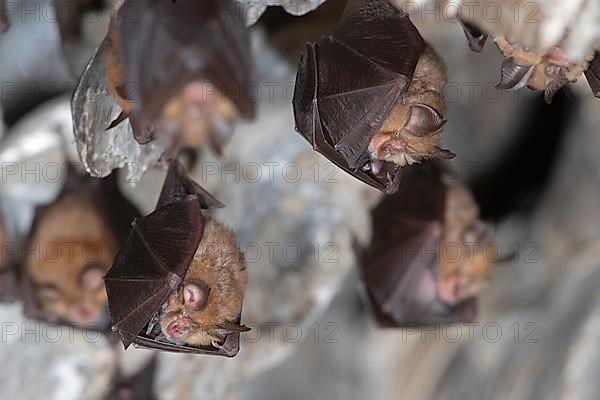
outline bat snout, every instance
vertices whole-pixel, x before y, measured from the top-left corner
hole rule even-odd
[[[188,336],[190,332],[191,328],[191,321],[187,318],[181,318],[175,320],[168,324],[166,331],[166,335],[170,338],[169,339],[175,342],[184,342]]]

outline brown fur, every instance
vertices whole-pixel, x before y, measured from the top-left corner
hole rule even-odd
[[[184,339],[185,344],[196,346],[209,346],[215,343],[219,344],[223,342],[226,332],[218,326],[227,322],[236,323],[240,315],[246,282],[245,261],[243,255],[236,243],[234,232],[209,217],[204,229],[204,234],[193,260],[184,279],[184,284],[196,281],[203,281],[210,289],[207,305],[199,311],[185,309],[182,290],[172,294],[168,300],[166,309],[161,317],[160,326],[167,339],[177,342],[169,337],[167,327],[174,321],[183,319],[192,323],[192,328]]]
[[[34,295],[42,308],[51,315],[63,319],[80,324],[95,322],[100,318],[107,305],[107,298],[104,286],[100,285],[97,289],[91,290],[82,286],[81,281],[82,274],[91,264],[98,268],[104,275],[110,267],[115,253],[115,240],[109,228],[94,206],[92,197],[85,190],[65,195],[44,212],[36,225],[32,234],[25,266],[34,288]]]
[[[478,220],[479,210],[471,195],[466,189],[459,187],[450,187],[446,199],[446,206],[443,237],[441,245],[442,253],[440,261],[440,268],[438,282],[440,297],[449,303],[455,304],[478,293],[487,283],[493,260],[482,252],[490,240],[485,225]],[[444,254],[444,249],[450,251],[458,247],[460,248],[460,255]],[[468,245],[464,243],[478,243]]]
[[[443,91],[447,81],[446,67],[443,61],[435,52],[429,44],[419,60],[406,93],[394,107],[377,134],[373,138],[369,145],[369,150],[373,157],[380,160],[393,162],[398,165],[403,166],[415,163],[427,158],[438,157],[447,158],[453,154],[439,148],[442,130],[440,125],[437,129],[429,130],[427,124],[419,126],[412,126],[411,117],[412,106],[419,104],[427,105],[437,112],[440,118],[440,123],[444,119],[446,108]],[[428,130],[427,135],[416,135],[418,129]]]
[[[547,53],[541,54],[531,51],[518,43],[510,43],[503,35],[495,38],[496,43],[503,56],[508,59],[511,58],[518,64],[524,66],[532,66],[536,68],[528,81],[528,86],[533,89],[538,90],[552,90],[553,92],[568,82],[574,82],[587,68],[589,62],[593,56],[592,52],[585,59],[578,61],[569,60],[560,47],[556,46],[552,47]],[[560,81],[557,80],[560,75]]]
[[[160,124],[163,124],[160,131],[171,133],[182,136],[182,146],[187,147],[195,147],[210,142],[216,148],[217,154],[221,151],[220,146],[228,140],[231,132],[222,130],[220,126],[230,124],[237,116],[237,112],[233,103],[225,96],[214,88],[210,83],[201,81],[191,81],[176,96],[169,100],[162,112]],[[115,100],[125,113],[129,114],[133,108],[133,103],[119,95],[118,88],[125,83],[123,73],[124,66],[121,51],[119,44],[120,40],[119,32],[114,19],[110,22],[106,54],[106,66],[108,87]],[[217,124],[215,119],[221,119],[225,124]]]

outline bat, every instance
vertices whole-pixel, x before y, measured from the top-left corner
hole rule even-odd
[[[126,377],[122,376],[122,372],[118,370],[113,379],[114,382],[109,393],[105,398],[105,400],[134,400],[138,399],[151,400],[157,399],[152,390],[155,373],[157,366],[157,357],[153,356],[147,364],[139,372],[132,376]]]
[[[245,27],[245,18],[240,5],[233,0],[177,1],[143,0],[126,0],[110,21],[105,58],[108,88],[123,111],[107,128],[112,128],[128,118],[132,126],[135,138],[141,145],[152,141],[158,132],[170,138],[173,147],[177,148],[181,143],[188,146],[209,143],[219,155],[231,133],[232,121],[238,114],[246,118],[254,118],[255,106],[247,91],[253,76],[253,65],[250,52],[249,35]]]
[[[595,97],[600,97],[600,53],[596,52],[593,58],[590,62],[588,68],[585,72],[585,76],[592,91]]]
[[[49,321],[103,330],[108,327],[107,295],[102,278],[111,265],[115,254],[124,237],[124,229],[138,213],[136,209],[118,191],[115,174],[101,180],[85,180],[81,178],[67,187],[55,202],[37,211],[26,245],[27,253],[23,261],[21,283],[25,314],[30,317]]]
[[[497,87],[504,90],[517,90],[526,86],[534,90],[543,90],[546,103],[550,103],[555,93],[568,83],[576,81],[578,77],[588,69],[588,63],[592,57],[587,57],[580,61],[572,61],[559,46],[553,46],[546,54],[541,54],[531,51],[519,43],[513,43],[503,36],[494,38],[496,44],[505,58],[502,64],[501,73],[501,80]]]
[[[398,173],[400,168],[428,158],[453,158],[454,154],[439,147],[446,108],[442,92],[447,79],[445,65],[435,52],[422,38],[405,13],[395,8],[385,0],[369,1],[363,0],[358,3],[356,10],[337,30],[317,43],[309,43],[299,62],[293,100],[296,129],[315,149],[339,167],[364,182],[386,193],[392,193],[398,189]]]
[[[488,35],[482,31],[476,26],[464,20],[460,19],[459,21],[462,27],[468,42],[469,48],[473,51],[477,52],[481,52],[488,38]]]
[[[240,323],[241,307],[246,280],[244,260],[232,232],[211,218],[203,215],[202,210],[224,206],[190,178],[178,160],[172,160],[154,212],[134,222],[125,246],[117,255],[113,265],[105,278],[113,330],[117,332],[126,349],[130,344],[140,347],[175,352],[222,355],[232,357],[239,351],[239,334],[248,329]]]
[[[389,327],[415,323],[420,324],[459,322],[472,322],[476,317],[476,300],[474,296],[486,280],[491,264],[482,256],[482,250],[489,239],[485,236],[484,225],[477,220],[477,208],[469,194],[462,188],[447,187],[441,180],[440,167],[435,162],[406,167],[402,175],[399,191],[385,198],[373,211],[373,235],[371,244],[361,255],[361,271],[367,294],[379,324]],[[453,248],[461,250],[456,254],[447,255],[445,250]],[[466,243],[472,251],[466,251]]]
[[[9,22],[8,15],[6,5],[6,0],[0,0],[0,32],[5,32],[9,29],[10,25],[10,20]]]

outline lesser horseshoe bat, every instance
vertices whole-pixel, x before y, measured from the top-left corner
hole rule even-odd
[[[24,311],[29,317],[99,329],[107,328],[108,316],[106,292],[102,278],[111,265],[116,251],[123,242],[123,230],[137,214],[135,207],[124,198],[118,190],[116,173],[104,179],[92,179],[76,177],[70,182],[56,201],[49,205],[38,209],[29,235],[26,241],[26,251],[20,276],[21,296],[25,304]]]
[[[48,320],[56,322],[63,320],[80,325],[93,324],[102,324],[102,319],[106,317],[107,298],[102,278],[110,266],[116,250],[116,240],[108,225],[95,206],[89,192],[82,190],[64,195],[42,213],[34,226],[34,230],[29,241],[29,254],[25,262],[26,274],[31,283],[34,298]]]
[[[454,154],[439,147],[445,113],[443,90],[446,83],[446,66],[430,46],[426,44],[405,13],[395,8],[386,0],[358,1],[355,12],[332,34],[321,39],[320,43],[309,43],[299,62],[293,102],[296,128],[317,150],[342,169],[359,179],[387,193],[393,193],[398,187],[400,167],[429,158],[452,158]]]
[[[252,119],[256,110],[247,90],[253,74],[249,42],[240,5],[233,0],[205,1],[179,0],[175,2],[152,0],[125,0],[110,22],[105,55],[108,87],[123,111],[119,117],[109,125],[109,129],[129,117],[136,141],[143,144],[152,140],[158,134],[171,137],[171,151],[180,146],[194,146],[207,143],[219,154],[230,135],[233,121],[237,115]]]
[[[169,351],[235,356],[239,349],[239,333],[248,329],[239,323],[246,280],[244,258],[236,243],[233,232],[211,218],[203,215],[202,209],[223,206],[190,178],[180,163],[175,158],[171,163],[155,211],[143,218],[135,220],[126,245],[117,255],[109,273],[105,277],[113,328],[120,336],[126,348],[131,342],[138,346]]]
[[[223,345],[226,335],[240,326],[235,323],[240,314],[246,281],[244,257],[238,247],[233,232],[211,218],[207,218],[202,239],[186,274],[181,289],[170,295],[160,318],[160,327],[167,340],[176,343],[197,346],[210,346],[219,347]]]
[[[449,187],[441,180],[438,167],[432,168],[430,162],[405,168],[398,192],[383,199],[373,212],[373,237],[370,245],[361,258],[361,270],[369,298],[380,323],[385,326],[397,326],[410,323],[437,323],[474,321],[476,314],[476,295],[486,282],[492,261],[482,252],[489,240],[486,225],[479,221],[477,208],[468,192],[460,187]]]
[[[571,60],[559,46],[554,46],[543,55],[529,50],[524,46],[518,43],[513,43],[503,36],[499,36],[494,39],[497,45],[505,59],[502,65],[500,82],[497,88],[509,90],[516,90],[526,86],[532,89],[544,91],[545,102],[550,103],[555,93],[567,83],[576,81],[581,74],[588,69],[589,64],[594,54],[589,54],[582,60]]]

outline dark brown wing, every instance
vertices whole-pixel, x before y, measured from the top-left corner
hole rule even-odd
[[[460,22],[468,42],[469,48],[473,51],[477,52],[481,52],[489,36],[474,25],[461,19]]]
[[[373,236],[370,247],[362,255],[361,269],[368,296],[378,320],[383,326],[398,326],[406,324],[421,324],[472,321],[475,317],[475,300],[469,300],[454,307],[449,306],[437,297],[435,281],[439,256],[436,250],[441,240],[446,190],[440,178],[440,171],[435,163],[427,162],[423,164],[403,168],[401,185],[397,193],[384,199],[373,212]]]
[[[0,0],[0,32],[4,32],[8,30],[10,26],[10,22],[8,18],[8,14],[6,6],[6,1],[4,0]]]
[[[596,52],[585,73],[586,78],[589,84],[594,96],[600,98],[600,52]]]
[[[172,203],[158,209],[142,219],[135,221],[125,247],[116,256],[113,266],[107,274],[105,280],[113,328],[120,336],[125,348],[129,346],[167,299],[170,293],[178,287],[186,273],[201,239],[204,222],[197,196],[191,195],[181,201]]]
[[[425,47],[425,43],[405,13],[394,8],[385,0],[361,1],[356,11],[337,31],[317,44],[308,44],[306,54],[302,55],[298,69],[293,102],[297,130],[320,152],[341,168],[367,183],[387,192],[392,192],[394,176],[375,176],[360,170],[368,159],[367,148],[369,142],[406,89],[419,58]]]
[[[179,0],[175,1],[153,0],[127,0],[111,23],[117,24],[124,67],[125,97],[135,102],[131,116],[138,126],[151,126],[170,98],[174,95],[188,82],[200,79],[213,83],[223,94],[231,99],[244,117],[252,118],[256,110],[249,96],[247,88],[252,78],[252,65],[248,35],[241,6],[233,0]],[[136,129],[136,138],[141,144],[151,140],[150,134]]]
[[[170,163],[168,172],[163,185],[157,204],[157,208],[173,202],[180,201],[190,195],[197,195],[200,202],[201,208],[205,209],[218,208],[225,206],[215,198],[207,191],[190,178],[182,164],[175,158]]]
[[[135,348],[140,348],[165,351],[175,353],[199,354],[218,355],[228,357],[235,357],[239,351],[240,337],[240,333],[232,333],[227,335],[224,343],[222,347],[218,349],[211,347],[205,348],[180,345],[158,340],[142,334],[136,340],[134,344]]]

